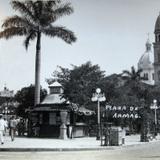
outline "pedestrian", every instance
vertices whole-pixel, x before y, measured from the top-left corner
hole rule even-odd
[[[11,136],[11,140],[14,141],[15,135],[16,130],[17,122],[14,116],[12,116],[10,120],[10,126]]]
[[[5,126],[4,135],[4,137],[7,132],[8,124],[8,122],[6,118],[5,118],[4,117]]]
[[[0,139],[2,146],[4,143],[4,136],[3,136],[5,129],[5,127],[7,127],[2,115],[0,115]]]
[[[122,127],[122,145],[126,144],[125,143],[125,139],[126,133],[125,127]]]
[[[24,120],[21,118],[17,125],[18,135],[19,136],[24,136],[25,127]]]

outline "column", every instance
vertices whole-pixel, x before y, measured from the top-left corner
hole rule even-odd
[[[60,130],[60,137],[58,138],[63,139],[67,139],[67,128],[66,124],[68,112],[66,111],[61,111],[60,114],[62,125],[61,123]]]

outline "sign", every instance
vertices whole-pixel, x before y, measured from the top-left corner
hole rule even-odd
[[[49,124],[51,125],[55,125],[56,123],[56,113],[51,112],[50,114],[49,112]]]
[[[106,111],[110,111],[110,114],[111,112],[113,118],[131,118],[135,119],[140,118],[139,114],[138,113],[138,107],[134,106],[125,106],[127,105],[120,106],[116,106],[106,105],[106,108],[105,106]]]

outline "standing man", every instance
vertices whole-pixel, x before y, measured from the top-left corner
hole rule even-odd
[[[5,122],[3,118],[2,119],[2,115],[0,115],[0,139],[2,146],[4,143],[4,139],[3,135],[6,127],[7,127]]]
[[[7,122],[6,118],[4,118],[5,125],[5,129],[3,135],[4,133],[4,137],[7,132],[8,124],[8,120]]]
[[[11,140],[14,141],[16,128],[17,124],[17,121],[13,115],[10,120],[10,128],[11,136]]]

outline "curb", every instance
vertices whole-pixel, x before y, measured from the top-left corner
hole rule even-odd
[[[0,148],[0,152],[60,152],[67,151],[65,152],[70,151],[96,151],[107,150],[111,150],[115,149],[115,145],[114,147],[112,146],[107,146],[109,147],[97,148]],[[117,145],[116,147],[118,147]]]
[[[94,148],[0,148],[0,152],[67,152],[71,151],[69,152],[76,151],[97,151],[112,150],[118,149],[127,148],[145,145],[148,145],[152,143],[156,143],[160,142],[160,140],[156,140],[156,141],[145,142],[134,144],[123,145],[117,146],[101,146]]]

